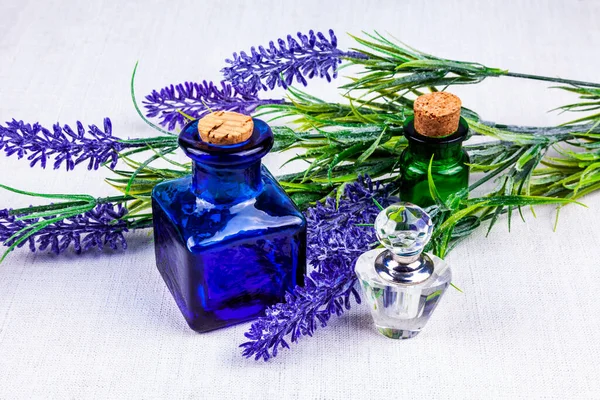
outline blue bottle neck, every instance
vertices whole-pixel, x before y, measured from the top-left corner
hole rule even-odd
[[[192,159],[192,192],[200,199],[213,204],[236,204],[256,196],[262,189],[261,158],[266,155],[273,146],[274,138],[271,130],[265,122],[253,118],[254,129],[252,135],[246,142],[230,145],[216,145],[204,142],[198,134],[198,120],[192,121],[185,126],[179,136],[179,143],[184,152]]]
[[[193,162],[192,176],[192,191],[200,198],[212,204],[235,204],[249,199],[256,196],[262,188],[261,169],[261,163],[260,159],[249,164],[241,166],[239,165],[233,167],[213,166],[197,162]]]

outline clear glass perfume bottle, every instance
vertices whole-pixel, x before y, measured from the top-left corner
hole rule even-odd
[[[284,300],[285,293],[303,282],[306,271],[306,222],[303,215],[265,167],[261,165],[261,159],[273,146],[273,136],[268,124],[253,118],[253,130],[248,140],[230,145],[216,145],[203,141],[198,132],[198,121],[191,122],[181,131],[179,145],[193,161],[193,171],[191,176],[158,184],[153,190],[152,199],[156,260],[157,266],[183,315],[192,329],[203,332],[234,324],[258,317],[267,306]]]
[[[432,234],[432,222],[428,214],[419,207],[409,203],[396,203],[381,211],[375,221],[376,235],[386,249],[374,249],[363,254],[358,258],[355,268],[366,302],[369,306],[377,329],[384,336],[395,339],[404,339],[413,337],[421,331],[429,319],[451,281],[451,270],[446,262],[432,254],[422,253]]]

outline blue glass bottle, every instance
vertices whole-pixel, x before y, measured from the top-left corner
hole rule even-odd
[[[189,123],[179,135],[179,145],[193,161],[192,176],[157,184],[152,193],[155,247],[157,266],[176,302],[190,327],[197,332],[205,332],[256,318],[261,315],[267,306],[283,301],[285,293],[297,285],[302,285],[306,267],[306,222],[304,217],[267,169],[261,165],[261,158],[268,153],[273,144],[273,136],[268,124],[254,118],[254,129],[251,137],[244,142],[231,145],[214,145],[203,141],[198,133],[197,121]]]

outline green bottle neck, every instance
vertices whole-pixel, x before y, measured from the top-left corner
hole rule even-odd
[[[429,164],[433,155],[433,165],[450,164],[456,163],[462,161],[463,155],[462,142],[467,138],[468,130],[468,126],[465,120],[461,118],[458,130],[453,134],[443,137],[438,138],[425,136],[418,133],[414,128],[413,117],[406,120],[404,127],[404,134],[408,142],[407,150],[415,161]]]
[[[409,140],[408,138],[408,150],[411,154],[413,158],[420,162],[429,163],[433,157],[433,165],[437,164],[441,162],[447,163],[452,161],[459,162],[462,158],[462,143],[453,144],[451,145],[441,146],[437,144],[425,144]]]

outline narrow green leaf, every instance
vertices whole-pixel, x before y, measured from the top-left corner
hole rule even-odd
[[[464,293],[462,289],[461,289],[453,283],[451,281],[450,285],[455,289],[461,293]]]
[[[150,157],[145,161],[134,171],[125,189],[125,194],[129,194],[132,185],[137,175],[148,165],[152,162],[158,159],[163,155],[170,153],[176,149],[177,148],[167,148],[157,154],[154,155]]]
[[[360,164],[367,160],[379,146],[380,143],[387,129],[387,127],[382,130],[382,131],[378,138],[365,150],[362,155],[358,157],[357,162],[358,163]]]
[[[131,96],[135,109],[138,114],[142,119],[147,124],[154,129],[162,133],[169,135],[176,135],[173,133],[165,130],[161,128],[154,124],[146,118],[140,109],[137,103],[134,86],[136,72],[138,67],[138,61],[136,61],[132,74],[130,84],[130,88]]]
[[[384,210],[384,208],[378,201],[374,196],[372,199],[372,200],[374,203],[379,209],[380,210]]]
[[[342,197],[344,196],[346,187],[347,187],[348,183],[343,183],[337,188],[336,193],[336,210],[339,206],[339,203]]]
[[[94,197],[87,195],[78,195],[56,194],[48,194],[38,193],[21,190],[4,185],[0,183],[0,188],[19,194],[35,197],[54,199],[80,200],[83,201],[95,201]]]
[[[428,167],[428,173],[427,177],[428,181],[428,186],[431,198],[435,201],[436,204],[446,206],[445,202],[444,201],[441,197],[435,185],[432,172],[432,168],[434,156],[434,154],[432,154]]]

